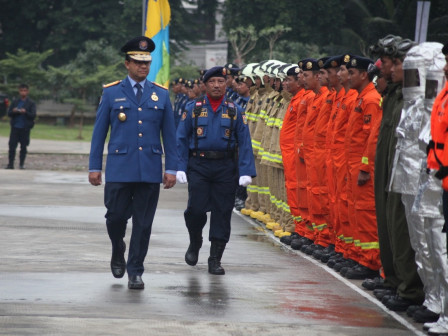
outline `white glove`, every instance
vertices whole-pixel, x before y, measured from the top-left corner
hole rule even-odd
[[[245,187],[246,187],[250,184],[252,183],[252,178],[249,176],[244,175],[246,176],[241,176],[239,179],[239,185]]]
[[[176,179],[179,183],[183,184],[187,183],[187,177],[185,172],[183,171],[177,171],[176,175]]]

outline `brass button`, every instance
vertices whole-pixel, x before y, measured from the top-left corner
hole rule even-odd
[[[144,135],[141,133],[139,133],[139,137],[142,137]]]
[[[139,147],[139,150],[142,150],[142,147]]]
[[[117,149],[114,151],[117,153],[120,151]]]
[[[138,124],[142,124],[142,121],[140,120],[139,119]]]
[[[142,108],[140,107],[139,106],[138,111],[142,111]]]
[[[123,106],[120,106],[120,109],[123,109]]]
[[[156,107],[155,105],[155,109],[158,109],[157,105]]]

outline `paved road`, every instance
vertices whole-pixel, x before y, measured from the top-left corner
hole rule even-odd
[[[404,315],[391,313],[378,304],[371,294],[360,287],[360,281],[347,281],[326,267],[301,253],[289,249],[255,223],[236,213],[233,215],[231,240],[224,254],[223,265],[226,270],[226,276],[215,276],[207,274],[208,241],[202,248],[198,265],[194,267],[187,266],[183,259],[188,243],[188,236],[183,221],[183,212],[186,202],[186,185],[178,185],[171,190],[162,190],[143,277],[147,288],[143,291],[131,291],[127,289],[127,279],[114,279],[109,270],[110,246],[104,225],[103,188],[90,186],[86,180],[86,173],[21,170],[0,170],[0,335],[243,335],[417,335],[422,335],[419,325],[412,324]]]

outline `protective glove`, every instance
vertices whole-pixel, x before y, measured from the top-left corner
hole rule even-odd
[[[245,187],[246,187],[250,184],[252,183],[252,178],[249,176],[244,175],[246,176],[241,176],[239,179],[239,185]]]
[[[441,180],[448,176],[448,166],[441,166],[439,170],[436,172],[434,176],[439,179]]]
[[[187,183],[187,177],[185,172],[183,171],[177,171],[176,175],[176,179],[179,183],[183,184]]]

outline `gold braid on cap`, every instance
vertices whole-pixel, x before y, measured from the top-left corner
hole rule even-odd
[[[130,51],[126,53],[129,55],[140,55],[138,54],[145,55],[150,55],[150,52],[138,51]]]

